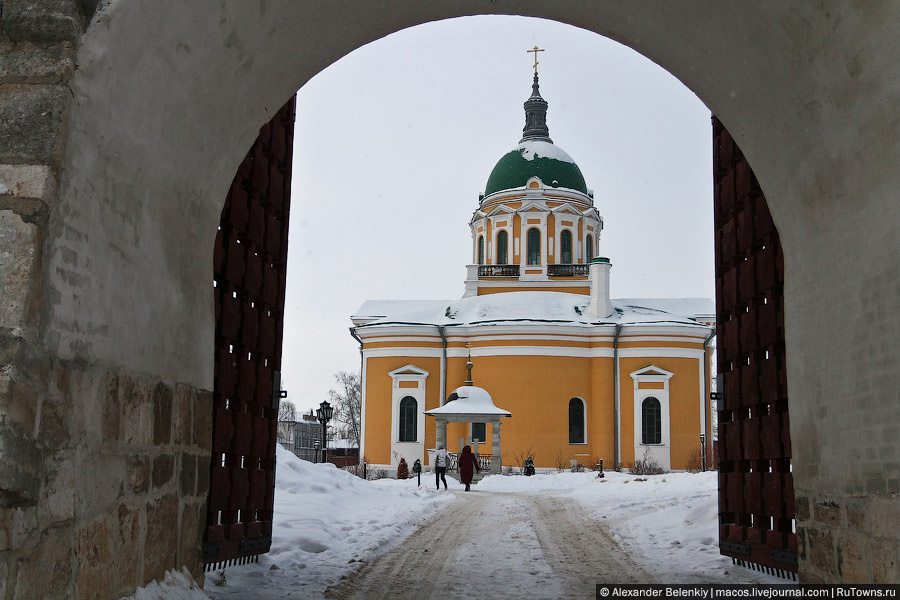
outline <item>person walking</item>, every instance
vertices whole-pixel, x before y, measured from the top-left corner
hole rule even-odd
[[[447,489],[447,483],[445,477],[446,472],[449,461],[449,454],[442,444],[435,454],[435,468],[436,484],[438,491],[440,488],[440,483],[443,482],[445,490]]]
[[[473,479],[473,470],[480,473],[477,457],[472,451],[470,446],[466,445],[459,457],[458,463],[460,474],[460,481],[465,484],[465,491],[470,491],[470,485]]]

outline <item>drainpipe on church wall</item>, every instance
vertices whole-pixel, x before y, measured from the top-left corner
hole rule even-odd
[[[614,468],[618,469],[621,465],[620,414],[620,384],[619,382],[620,376],[618,342],[623,326],[619,324],[615,326],[614,347],[614,445]]]
[[[442,341],[441,371],[440,376],[440,393],[439,406],[443,406],[446,399],[446,384],[447,362],[447,341],[445,335],[443,326],[436,326]]]
[[[714,328],[704,342],[703,347],[703,361],[704,365],[703,374],[703,395],[701,399],[701,429],[705,435],[707,449],[712,447],[713,441],[711,434],[711,414],[709,420],[707,416],[709,409],[710,396],[709,389],[710,380],[709,373],[709,367],[710,357],[707,353],[710,341],[716,336],[716,329]]]
[[[364,451],[364,442],[365,432],[363,425],[365,418],[366,399],[364,381],[364,367],[363,344],[361,338],[357,335],[355,327],[351,327],[349,330],[352,337],[359,343],[360,361],[359,379],[360,381],[360,403],[361,407],[360,422],[359,458],[359,462],[363,463],[365,454]]]

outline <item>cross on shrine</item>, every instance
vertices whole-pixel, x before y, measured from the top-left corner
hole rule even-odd
[[[537,75],[537,67],[539,63],[537,59],[537,53],[539,52],[546,51],[543,49],[539,49],[537,45],[535,45],[532,49],[525,51],[534,54],[534,67],[535,75]]]

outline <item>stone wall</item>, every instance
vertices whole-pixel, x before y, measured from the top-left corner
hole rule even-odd
[[[552,3],[545,0],[433,2],[397,0],[389,12],[376,3],[230,2],[211,0],[119,0],[102,3],[85,31],[95,0],[0,0],[0,414],[0,597],[114,597],[182,562],[198,572],[196,549],[206,472],[208,396],[213,370],[212,250],[222,204],[235,170],[261,127],[298,88],[333,61],[373,40],[425,21],[489,12],[529,15],[572,23],[629,45],[674,74],[706,103],[740,143],[766,195],[785,250],[785,319],[802,581],[898,580],[898,482],[900,471],[900,233],[900,77],[895,64],[900,33],[900,3],[702,3],[661,0]],[[584,76],[603,77],[588,60]],[[191,440],[186,438],[187,405],[191,405]]]
[[[14,597],[67,598],[110,598],[129,593],[137,586],[162,576],[164,570],[188,566],[196,578],[202,577],[200,545],[209,481],[209,449],[211,441],[211,394],[183,385],[96,370],[27,354],[24,341],[3,345],[4,358],[31,372],[4,378],[4,406],[16,410],[5,413],[16,420],[12,427],[7,421],[2,441],[4,455],[20,457],[18,462],[4,460],[2,478],[5,503],[0,515],[0,568],[5,569],[6,592]]]
[[[42,306],[47,300],[45,249],[58,206],[58,182],[72,102],[70,80],[75,69],[76,54],[91,3],[60,0],[0,1],[0,296],[0,598],[112,598],[127,594],[170,569],[188,565],[196,578],[202,578],[200,543],[208,486],[211,437],[211,394],[186,385],[103,367],[86,360],[62,360],[41,343],[48,324]]]

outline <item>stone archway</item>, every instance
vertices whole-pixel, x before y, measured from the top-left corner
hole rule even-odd
[[[791,402],[791,435],[796,441],[794,465],[801,542],[800,573],[805,581],[899,580],[898,538],[865,534],[898,514],[900,391],[900,217],[900,76],[892,63],[900,36],[900,7],[890,3],[860,6],[678,4],[661,0],[632,3],[462,2],[434,5],[401,0],[389,12],[366,4],[232,3],[125,0],[103,4],[87,28],[79,11],[92,1],[4,3],[3,42],[24,55],[54,60],[20,63],[20,72],[3,73],[0,101],[3,179],[7,192],[0,196],[5,279],[2,313],[3,389],[1,447],[22,460],[2,467],[3,521],[29,524],[4,552],[0,578],[24,595],[115,595],[178,563],[198,566],[194,536],[202,455],[209,447],[208,396],[213,374],[211,255],[222,200],[241,159],[258,131],[301,85],[336,59],[374,39],[425,21],[489,12],[549,18],[581,27],[624,43],[669,70],[702,99],[734,135],[759,178],[782,238],[786,260],[785,319]],[[846,556],[860,557],[858,573],[845,573]],[[111,561],[122,575],[103,581]],[[81,558],[70,566],[68,555],[78,547]]]

